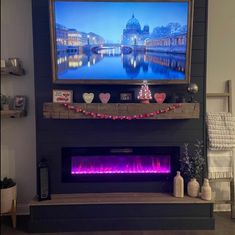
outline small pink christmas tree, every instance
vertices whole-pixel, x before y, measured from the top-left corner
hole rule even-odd
[[[137,98],[140,100],[141,100],[142,103],[149,103],[149,100],[152,99],[152,95],[150,90],[147,84],[147,81],[143,81],[143,85],[142,85]]]

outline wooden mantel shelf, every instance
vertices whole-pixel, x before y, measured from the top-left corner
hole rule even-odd
[[[115,116],[130,116],[149,113],[159,110],[167,108],[178,104],[168,103],[159,104],[155,103],[146,104],[138,103],[110,103],[106,104],[98,103],[93,103],[89,104],[83,103],[74,103],[70,104],[76,107],[80,107],[82,109],[88,111],[86,112],[91,112]],[[89,116],[83,114],[74,110],[70,110],[62,104],[58,103],[44,103],[43,110],[43,114],[44,118],[49,119],[99,119]],[[142,119],[199,119],[199,103],[181,103],[181,106],[173,110],[153,116],[147,117],[143,117]]]

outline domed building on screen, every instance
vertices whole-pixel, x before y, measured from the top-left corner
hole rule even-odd
[[[135,18],[134,14],[133,14],[131,19],[129,19],[126,25],[126,27],[127,28],[123,29],[122,42],[122,44],[127,45],[143,45],[145,40],[150,36],[149,30],[149,26],[147,25],[144,26],[142,30],[138,19],[136,18]]]

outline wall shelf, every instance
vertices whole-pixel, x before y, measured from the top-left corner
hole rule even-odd
[[[134,103],[107,103],[109,104],[95,103],[88,104],[84,103],[75,103],[70,105],[75,107],[79,107],[83,110],[85,110],[88,112],[92,112],[102,114],[120,116],[131,116],[146,113],[150,113],[158,110],[165,109],[173,105],[177,105],[179,104],[167,103],[162,104],[152,103],[148,104]],[[93,117],[80,112],[76,112],[75,110],[70,110],[62,104],[58,103],[44,103],[43,110],[43,114],[44,118],[49,119],[99,119],[98,117],[96,118]],[[148,117],[144,117],[140,119],[198,119],[200,111],[199,110],[199,103],[181,103],[179,108],[167,112],[152,116]]]
[[[20,59],[15,57],[14,58],[10,58],[7,60],[1,59],[1,74],[2,76],[6,75],[21,76],[25,75],[25,71],[23,67],[22,68],[22,63]]]
[[[26,116],[26,112],[23,110],[1,110],[1,118],[19,118],[24,117]]]

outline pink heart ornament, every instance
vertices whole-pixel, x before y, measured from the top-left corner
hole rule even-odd
[[[83,99],[85,102],[86,103],[92,103],[92,102],[94,98],[94,93],[83,93]]]
[[[109,94],[111,93],[100,93],[99,96],[99,100],[100,98],[101,102],[105,104],[108,103],[109,100],[111,95]]]
[[[154,95],[154,99],[155,99],[157,103],[162,104],[164,101],[166,97],[166,93],[155,93]]]

